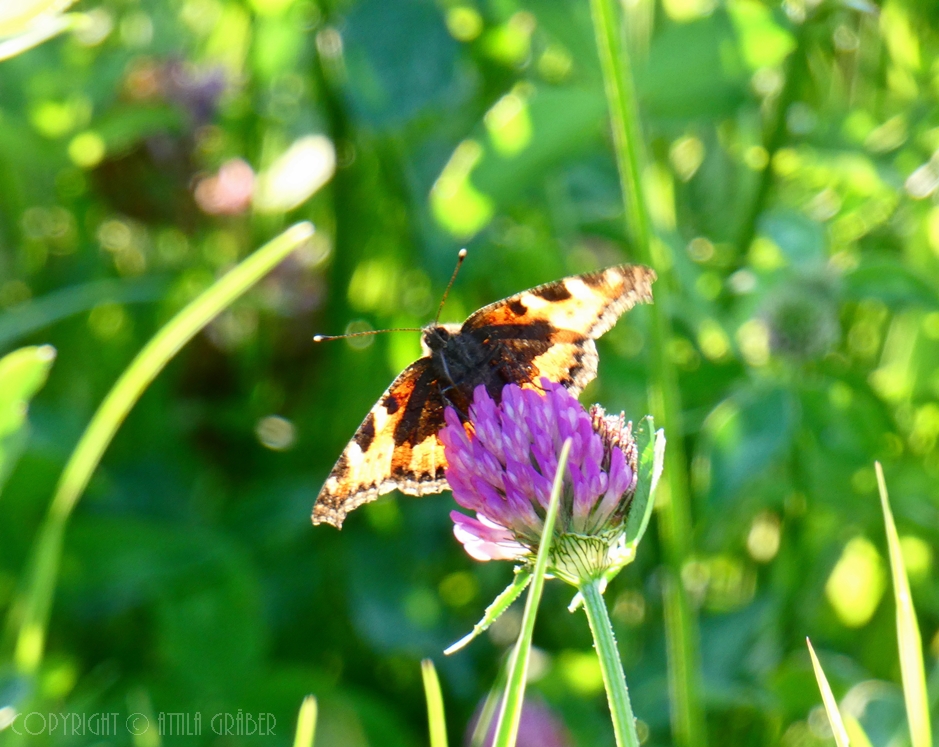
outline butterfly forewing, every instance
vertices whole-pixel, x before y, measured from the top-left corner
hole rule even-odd
[[[346,447],[327,479],[315,503],[312,517],[314,525],[324,522],[340,528],[346,515],[359,506],[395,489],[414,495],[439,492],[447,488],[443,472],[446,465],[442,446],[437,437],[442,421],[443,405],[439,387],[433,382],[429,358],[422,358],[409,366],[395,379],[370,412]]]

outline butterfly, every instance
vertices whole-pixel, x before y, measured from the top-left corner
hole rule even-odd
[[[497,403],[507,382],[535,388],[542,377],[563,385],[576,396],[597,375],[598,355],[594,341],[610,329],[621,315],[638,303],[652,303],[653,269],[638,265],[620,265],[547,283],[488,305],[471,314],[462,325],[432,323],[421,330],[422,357],[407,367],[392,383],[361,424],[330,473],[313,506],[312,523],[328,523],[340,528],[348,512],[394,489],[416,497],[449,489],[445,476],[446,460],[438,433],[444,425],[444,409],[452,405],[465,419],[475,388],[482,384]]]

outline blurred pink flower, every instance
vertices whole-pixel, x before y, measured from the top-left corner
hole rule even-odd
[[[216,175],[206,177],[199,181],[195,189],[195,199],[200,208],[206,213],[214,215],[237,215],[247,210],[250,205],[254,189],[254,173],[249,164],[239,158],[228,161],[222,165]]]
[[[574,747],[574,743],[565,725],[555,713],[543,702],[537,699],[526,699],[523,705],[517,740],[516,747]],[[482,710],[481,704],[470,723],[464,738],[464,746],[469,747],[479,717]],[[486,738],[483,743],[483,747],[492,747],[498,716],[496,712]]]

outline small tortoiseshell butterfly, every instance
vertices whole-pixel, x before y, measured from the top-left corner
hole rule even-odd
[[[446,461],[438,433],[444,425],[444,409],[451,405],[466,414],[475,388],[482,383],[497,402],[506,383],[535,387],[541,377],[560,383],[576,395],[597,375],[598,355],[594,341],[610,329],[622,314],[640,302],[652,302],[651,283],[657,278],[653,270],[640,265],[619,265],[541,285],[478,309],[462,325],[433,323],[420,331],[424,356],[407,367],[392,383],[362,423],[330,473],[313,506],[312,521],[341,527],[348,512],[394,489],[417,496],[448,490],[445,474]]]

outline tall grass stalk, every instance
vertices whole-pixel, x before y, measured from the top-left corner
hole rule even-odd
[[[656,302],[649,309],[652,324],[650,358],[650,406],[655,418],[673,434],[666,457],[666,468],[659,500],[659,528],[668,567],[664,596],[672,724],[675,742],[682,747],[699,747],[707,743],[700,680],[700,659],[697,623],[680,580],[680,568],[691,549],[691,523],[687,460],[683,446],[682,408],[676,371],[667,354],[667,343],[672,335],[669,313],[670,293],[667,261],[653,245],[655,240],[644,199],[641,180],[643,160],[639,119],[629,54],[622,39],[622,32],[616,0],[591,0],[592,17],[603,75],[627,223],[627,231],[632,238],[640,260],[655,268],[660,279],[655,288]]]
[[[424,687],[428,713],[429,735],[430,747],[447,747],[447,735],[444,706],[441,688],[438,675],[431,659],[422,659],[421,664],[422,678]]]
[[[571,438],[563,444],[558,460],[558,465],[551,493],[550,500],[521,624],[521,630],[510,660],[506,686],[493,743],[494,747],[515,747],[522,712],[535,619],[542,594],[554,530],[558,512],[564,477],[571,448]]]
[[[65,527],[98,464],[120,425],[147,387],[179,350],[222,311],[314,234],[313,225],[305,222],[293,226],[246,258],[180,311],[148,342],[119,378],[102,402],[72,453],[58,482],[52,502],[31,553],[25,583],[11,612],[9,623],[15,635],[13,658],[16,669],[26,676],[35,673],[43,657],[47,625],[57,577]]]
[[[299,712],[293,747],[313,747],[318,713],[318,707],[316,698],[312,695],[309,695],[304,698]]]
[[[806,642],[823,702],[837,747],[850,747],[849,737],[837,703],[823,669],[809,638],[806,638]]]
[[[885,524],[896,607],[896,623],[902,684],[912,747],[932,747],[933,743],[921,636],[913,603],[899,537],[890,505],[882,467],[878,461],[874,463]]]

